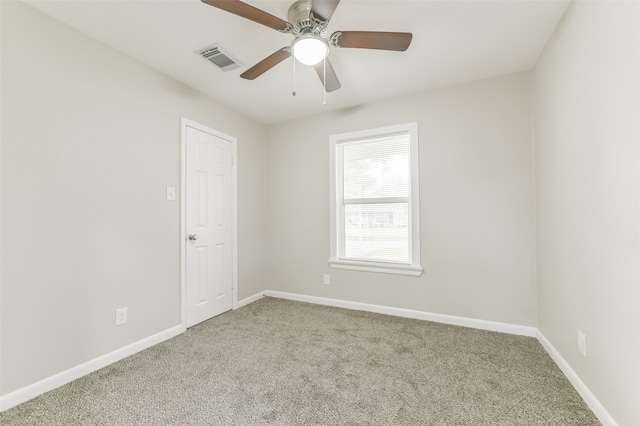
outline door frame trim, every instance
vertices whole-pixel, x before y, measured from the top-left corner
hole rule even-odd
[[[186,146],[187,128],[190,127],[208,133],[217,137],[231,142],[232,148],[232,163],[231,167],[232,173],[232,259],[232,309],[235,310],[238,306],[237,273],[237,170],[237,138],[226,134],[181,116],[181,152],[180,215],[180,296],[181,328],[186,331],[187,318],[186,317],[187,302],[186,295],[186,244],[187,240],[186,221]]]

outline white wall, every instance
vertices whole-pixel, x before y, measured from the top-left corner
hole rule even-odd
[[[430,92],[269,126],[267,155],[268,231],[267,289],[530,326],[536,326],[536,301],[534,252],[533,157],[531,141],[531,117],[528,73],[522,73],[448,89]],[[332,269],[327,265],[329,254],[329,135],[414,121],[419,125],[421,228],[421,250],[425,272],[420,278]],[[331,286],[322,286],[322,274],[331,274]]]
[[[620,425],[640,425],[640,234],[640,5],[636,2],[577,2],[571,5],[534,69],[533,78],[533,93],[535,109],[535,150],[538,235],[538,327]],[[577,329],[587,334],[587,356],[583,357],[577,350]]]
[[[1,229],[1,361],[0,396],[170,327],[179,323],[179,204],[164,200],[164,186],[179,186],[179,118],[183,116],[238,137],[239,231],[239,299],[267,289],[538,327],[621,425],[640,424],[637,401],[640,397],[640,286],[640,112],[639,5],[631,2],[573,2],[533,72],[533,127],[528,73],[524,73],[401,98],[265,127],[231,110],[19,2],[0,2],[2,30]],[[421,222],[424,275],[419,278],[329,269],[328,138],[331,134],[401,123],[417,120],[420,130]],[[129,323],[124,327],[113,327],[114,307],[129,306]],[[587,332],[588,355],[585,359],[576,350],[576,330]],[[536,291],[535,212],[538,220],[538,286]],[[531,142],[535,130],[535,193]],[[324,273],[331,274],[331,286],[321,285]]]
[[[179,201],[165,201],[165,185],[180,188],[180,116],[186,117],[238,138],[239,299],[264,290],[264,195],[265,151],[264,126],[221,105],[191,89],[98,42],[20,2],[1,2],[2,12],[2,195],[2,229],[1,374],[0,391],[3,395],[179,324],[180,319],[179,254]],[[114,327],[114,308],[128,305],[129,321],[126,326]]]

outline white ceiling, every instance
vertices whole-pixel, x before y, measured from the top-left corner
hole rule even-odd
[[[531,69],[567,7],[569,0],[502,0],[498,1],[416,0],[342,0],[329,24],[328,33],[340,30],[400,31],[413,33],[413,43],[406,52],[332,48],[330,58],[343,87],[327,96],[328,105],[322,106],[323,88],[313,68],[297,65],[297,96],[293,97],[293,59],[286,60],[253,81],[240,78],[241,73],[270,54],[292,42],[292,36],[214,8],[197,0],[34,0],[24,0],[29,4],[93,37],[206,94],[220,102],[266,125],[327,111],[346,108],[404,94],[498,76]],[[227,49],[245,65],[225,73],[193,52],[216,42]],[[285,20],[290,2],[277,0],[247,0],[246,2]]]

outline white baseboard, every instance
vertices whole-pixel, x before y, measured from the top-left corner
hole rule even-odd
[[[0,411],[4,411],[72,381],[136,353],[169,339],[186,331],[182,326],[178,325],[111,352],[72,368],[49,377],[40,381],[17,390],[0,397]]]
[[[606,409],[599,401],[568,363],[560,354],[547,338],[538,329],[536,335],[538,340],[547,352],[583,399],[596,416],[603,426],[618,426],[616,422]]]
[[[532,327],[512,324],[447,315],[407,309],[340,300],[276,291],[268,290],[264,292],[265,296],[331,306],[403,317],[461,326],[505,333],[534,337],[536,336],[536,328]]]
[[[448,315],[376,305],[333,299],[276,291],[264,291],[264,296],[338,307],[384,314],[461,326],[532,337],[536,337],[546,351],[559,367],[599,420],[605,426],[618,426],[613,418],[565,360],[542,333],[535,327],[531,327]]]
[[[0,412],[27,401],[56,388],[129,356],[183,333],[186,329],[179,325],[167,330],[166,330],[94,359],[25,387],[9,393],[0,397]],[[240,308],[256,301],[264,297],[264,292],[260,292],[237,302],[236,308]]]
[[[265,296],[264,291],[255,294],[239,301],[237,303],[236,309],[237,309],[250,304],[258,300],[259,300]]]
[[[265,290],[237,302],[237,309],[259,300],[265,296],[383,314],[442,323],[525,336],[536,337],[541,344],[604,426],[618,426],[614,419],[545,336],[537,328],[531,327],[420,311],[326,298],[277,291]],[[0,411],[4,411],[115,362],[183,333],[186,329],[178,325],[82,364],[0,397]]]

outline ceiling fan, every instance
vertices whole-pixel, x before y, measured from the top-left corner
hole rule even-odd
[[[295,38],[290,46],[283,47],[241,74],[242,78],[253,80],[292,55],[300,62],[314,67],[327,92],[334,91],[342,87],[328,57],[330,47],[376,49],[380,50],[405,51],[411,43],[412,34],[403,32],[347,31],[336,31],[328,38],[326,28],[338,5],[341,0],[297,0],[290,7],[288,13],[288,21],[283,20],[260,9],[238,0],[201,0],[207,4],[282,32],[292,34]]]

